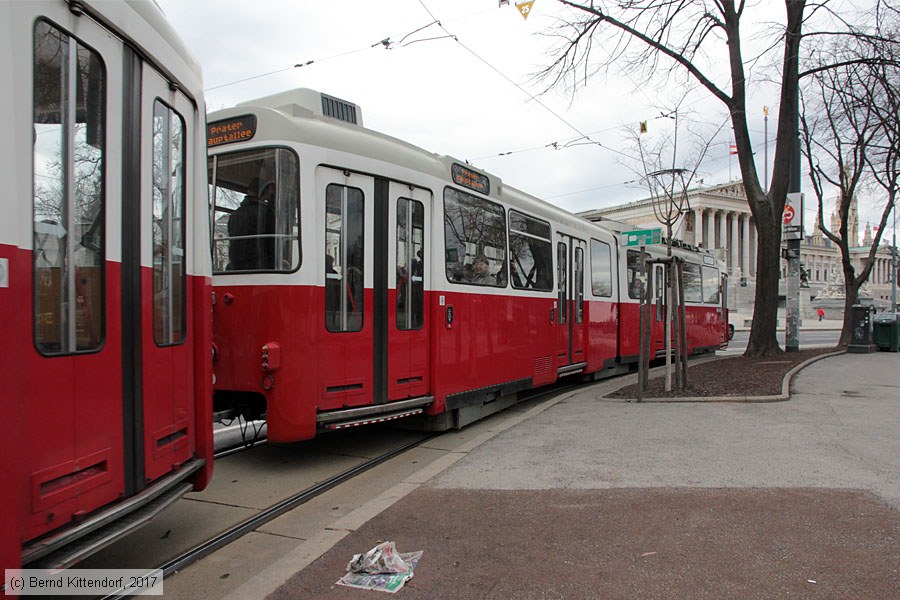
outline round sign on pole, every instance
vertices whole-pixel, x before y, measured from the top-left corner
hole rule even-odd
[[[784,210],[783,217],[783,224],[788,225],[793,221],[794,215],[794,208],[790,205],[786,205]]]

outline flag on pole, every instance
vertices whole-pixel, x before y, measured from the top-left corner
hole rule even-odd
[[[729,150],[729,154],[732,155],[738,154],[738,150],[736,145],[734,144],[730,144]]]

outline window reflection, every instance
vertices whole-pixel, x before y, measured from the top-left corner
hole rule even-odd
[[[505,287],[507,283],[506,262],[506,229],[504,221],[505,214],[502,206],[452,188],[446,188],[444,196],[445,244],[446,273],[448,281],[495,287]]]
[[[513,287],[519,289],[530,289],[551,291],[553,286],[551,229],[549,223],[510,209],[509,217],[510,269],[510,279]]]
[[[397,205],[396,292],[396,312],[397,328],[401,330],[421,329],[423,323],[424,287],[424,203],[404,198],[398,198]]]
[[[184,341],[186,324],[186,275],[184,233],[185,222],[184,138],[185,126],[182,117],[175,111],[158,100],[154,104],[153,133],[152,218],[153,266],[153,313],[154,339],[158,345],[169,345]]]
[[[98,349],[101,345],[105,327],[104,290],[105,228],[104,181],[105,155],[105,69],[99,55],[47,22],[38,20],[34,28],[33,117],[34,134],[33,159],[33,248],[35,344],[45,354],[64,354]]]
[[[609,244],[592,239],[590,242],[591,258],[591,278],[592,294],[595,296],[606,297],[611,297],[612,293],[611,252]]]
[[[361,331],[363,324],[364,298],[364,209],[363,194],[360,189],[330,183],[326,189],[325,258],[325,314],[327,331],[336,332]]]

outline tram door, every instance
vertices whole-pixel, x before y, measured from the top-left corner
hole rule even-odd
[[[665,348],[665,330],[667,298],[668,281],[666,265],[661,264],[652,264],[653,272],[652,308],[651,327],[651,353],[663,352]]]
[[[191,203],[201,199],[188,197],[195,166],[188,149],[194,147],[194,107],[186,97],[148,65],[144,64],[142,70],[141,121],[141,198],[140,202],[141,328],[141,429],[136,433],[142,441],[145,480],[151,480],[170,471],[173,464],[183,464],[192,456],[195,424],[193,420],[194,385],[193,354],[193,313],[190,309],[194,302],[187,276],[188,260],[196,260],[188,253],[194,249],[186,243],[186,235],[192,228]]]
[[[557,298],[556,302],[557,346],[557,368],[580,364],[586,361],[585,349],[586,327],[584,316],[584,275],[586,248],[586,243],[582,240],[558,233],[556,247],[557,269]]]
[[[23,508],[21,541],[29,540],[126,494],[127,449],[123,440],[123,349],[128,342],[121,329],[120,231],[123,86],[123,44],[91,20],[73,16],[63,4],[13,3],[16,36],[12,43],[17,52],[33,55],[33,68],[22,79],[32,84],[10,91],[29,99],[35,120],[20,148],[33,148],[31,189],[19,194],[22,208],[32,214],[30,282],[35,286],[27,297],[29,317],[20,319],[32,329],[15,339],[33,338],[33,344],[20,345],[24,395],[17,399],[22,416],[21,447],[17,452],[26,492],[19,500]]]
[[[323,195],[324,253],[321,267],[325,275],[324,304],[325,332],[321,349],[321,386],[320,411],[393,401],[428,394],[428,316],[424,299],[427,253],[426,236],[431,200],[430,192],[382,179],[320,166],[317,174],[318,193]]]
[[[139,54],[87,16],[76,16],[62,3],[13,3],[16,37],[13,45],[34,58],[23,62],[23,80],[32,84],[16,91],[35,119],[20,147],[32,148],[30,188],[20,195],[32,216],[29,311],[28,330],[16,338],[32,338],[20,364],[28,395],[24,398],[19,469],[27,480],[23,497],[23,542],[64,525],[108,503],[136,494],[150,481],[191,457],[193,447],[190,315],[185,269],[185,145],[190,143],[193,107],[145,64]]]
[[[387,202],[387,257],[388,269],[386,285],[387,303],[386,335],[387,339],[387,401],[393,401],[427,395],[429,389],[428,370],[430,349],[429,324],[425,294],[426,261],[432,259],[428,255],[426,224],[430,222],[431,191],[390,181]]]

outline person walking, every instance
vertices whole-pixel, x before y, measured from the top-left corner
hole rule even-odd
[[[821,321],[824,319],[825,313],[823,308],[819,307],[817,310],[818,320]]]

